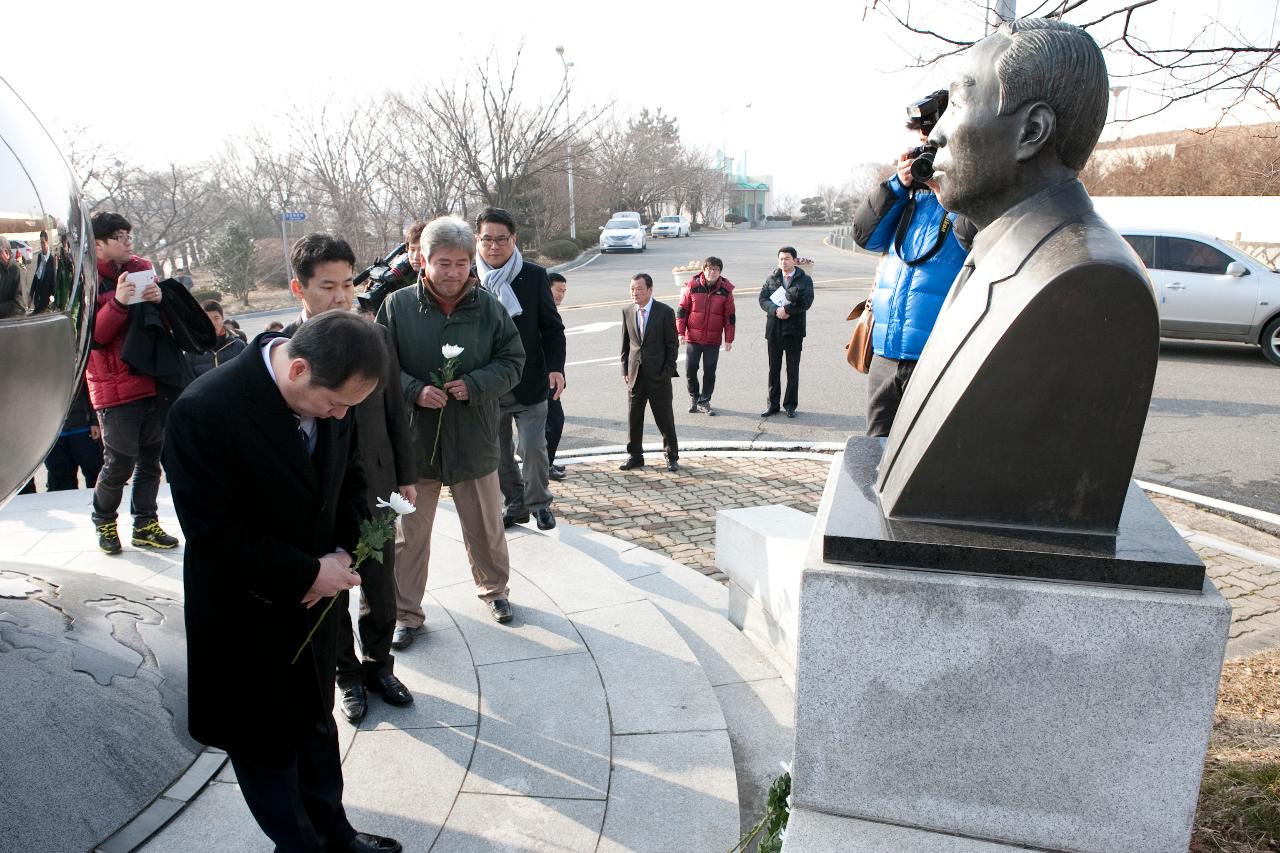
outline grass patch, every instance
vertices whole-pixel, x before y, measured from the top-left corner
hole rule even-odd
[[[1225,664],[1202,783],[1191,853],[1263,853],[1280,849],[1280,649]]]

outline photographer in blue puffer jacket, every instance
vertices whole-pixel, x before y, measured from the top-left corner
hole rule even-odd
[[[928,144],[928,136],[947,106],[948,93],[942,89],[908,107],[908,130],[917,132],[922,146],[908,150],[898,157],[896,173],[863,200],[854,216],[853,229],[856,242],[864,249],[883,253],[872,295],[874,353],[868,376],[867,436],[887,436],[905,389],[950,288],[964,262],[977,227],[968,219],[944,210],[936,196],[936,184],[919,176],[932,174],[932,158],[936,148]]]

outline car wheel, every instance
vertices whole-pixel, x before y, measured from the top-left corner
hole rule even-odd
[[[1271,319],[1264,328],[1260,340],[1264,356],[1274,364],[1280,365],[1280,315]]]

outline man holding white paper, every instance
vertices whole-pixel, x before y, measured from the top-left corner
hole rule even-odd
[[[799,365],[803,340],[806,334],[806,314],[813,302],[814,292],[812,279],[796,265],[797,255],[795,248],[786,245],[778,251],[778,268],[766,279],[759,296],[759,305],[767,316],[765,330],[769,362],[767,406],[760,417],[770,417],[785,409],[787,417],[794,417],[798,406]],[[784,356],[787,370],[787,388],[784,396],[781,389],[781,369]]]
[[[132,253],[131,223],[124,217],[113,212],[98,212],[92,218],[100,285],[97,297],[93,341],[85,374],[92,404],[99,417],[105,459],[94,490],[92,515],[102,552],[119,555],[121,548],[116,519],[125,484],[133,477],[130,511],[134,517],[131,544],[140,547],[166,549],[177,547],[178,540],[161,529],[156,513],[167,404],[158,394],[154,377],[132,371],[122,356],[131,321],[131,305],[144,301],[159,305],[164,298],[149,260]]]

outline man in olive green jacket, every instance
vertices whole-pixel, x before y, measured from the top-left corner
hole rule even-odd
[[[518,331],[498,299],[479,288],[475,279],[453,267],[451,255],[470,262],[460,245],[469,240],[474,253],[474,238],[467,223],[448,216],[429,224],[422,237],[426,266],[417,284],[393,293],[382,306],[377,320],[387,327],[400,360],[402,387],[411,412],[410,425],[421,480],[416,484],[417,512],[402,517],[405,542],[397,563],[397,627],[393,644],[402,649],[411,643],[426,619],[421,604],[426,587],[432,526],[441,486],[449,485],[463,531],[478,596],[489,605],[493,619],[507,623],[513,616],[508,600],[509,560],[502,521],[503,503],[497,476],[499,399],[520,381],[525,357]],[[444,348],[462,348],[453,359],[445,357]]]

